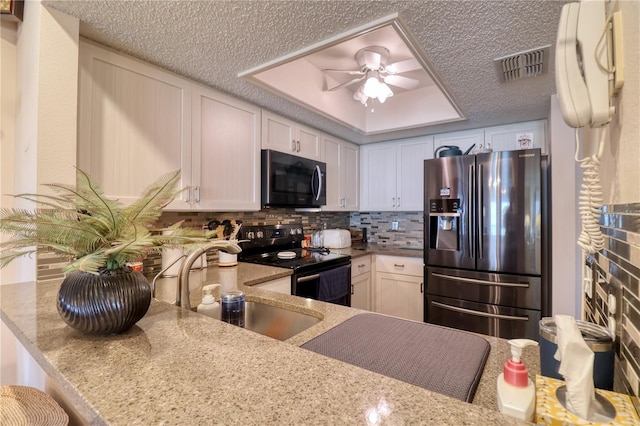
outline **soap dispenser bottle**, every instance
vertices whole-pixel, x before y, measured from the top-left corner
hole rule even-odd
[[[538,346],[537,342],[527,339],[514,339],[510,341],[512,358],[505,363],[503,372],[498,376],[497,383],[497,399],[498,409],[500,412],[523,420],[532,422],[535,411],[536,397],[536,393],[535,384],[529,379],[527,367],[521,361],[522,350],[527,346]]]
[[[221,285],[217,284],[209,285],[203,286],[203,292],[204,294],[201,303],[197,307],[197,312],[204,315],[220,319],[220,308],[219,303],[215,301],[213,294],[213,290]]]

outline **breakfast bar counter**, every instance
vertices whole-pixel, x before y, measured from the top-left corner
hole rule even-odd
[[[473,424],[512,425],[520,423],[495,411],[495,382],[504,362],[509,356],[509,347],[504,339],[482,336],[491,344],[491,350],[472,405],[467,403],[329,358],[299,347],[310,340],[364,311],[267,291],[252,285],[287,276],[290,272],[283,269],[242,263],[232,268],[209,267],[200,272],[200,282],[190,287],[196,301],[200,295],[198,285],[219,281],[234,270],[238,288],[246,293],[247,299],[306,313],[322,319],[319,323],[283,342],[154,299],[146,316],[125,334],[108,336],[86,336],[66,326],[56,312],[56,299],[60,281],[32,282],[1,286],[1,318],[87,423],[120,425],[143,424],[426,424],[450,425]],[[538,370],[538,350],[528,348],[523,357],[533,376]]]

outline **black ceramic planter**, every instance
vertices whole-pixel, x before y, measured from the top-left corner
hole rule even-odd
[[[151,302],[151,291],[148,281],[141,273],[128,269],[117,270],[96,275],[80,271],[73,272],[64,279],[59,290],[57,308],[62,319],[71,327],[86,334],[105,335],[124,332],[130,328],[146,314]]]

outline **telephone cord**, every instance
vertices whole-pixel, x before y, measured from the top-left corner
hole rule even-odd
[[[598,150],[596,154],[580,159],[578,158],[579,150],[579,134],[578,129],[575,130],[576,144],[576,148],[575,159],[583,170],[583,179],[579,199],[579,210],[582,221],[582,230],[577,243],[586,253],[596,253],[604,247],[605,239],[600,229],[599,219],[601,217],[603,201],[603,194],[598,173],[599,166],[604,147],[605,132],[604,127],[601,132]]]

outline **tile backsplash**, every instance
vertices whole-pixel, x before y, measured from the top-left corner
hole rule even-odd
[[[360,232],[363,228],[367,228],[367,235],[368,243],[385,247],[416,247],[423,248],[424,236],[424,223],[423,212],[357,212],[351,213],[350,220],[351,233]],[[395,228],[394,223],[398,224]]]
[[[618,364],[618,376],[622,378],[618,391],[638,396],[640,387],[640,203],[604,206],[600,223],[601,229],[605,237],[605,248],[593,255],[589,255],[586,260],[585,272],[592,275],[591,286],[583,287],[585,291],[584,315],[585,319],[616,330],[617,340],[616,348]]]
[[[256,212],[166,212],[162,215],[158,224],[159,228],[184,220],[184,226],[201,228],[212,220],[237,219],[248,225],[302,223],[305,232],[310,232],[316,229],[333,228],[350,229],[355,242],[359,241],[362,234],[362,229],[366,227],[369,244],[387,247],[399,246],[422,247],[423,243],[423,212],[299,212],[289,209],[270,208]],[[69,260],[58,258],[51,253],[38,253],[38,280],[59,279],[63,277],[61,269]],[[161,270],[161,258],[160,254],[154,254],[144,261],[145,275],[154,275]],[[397,229],[393,229],[393,222],[397,222]]]

